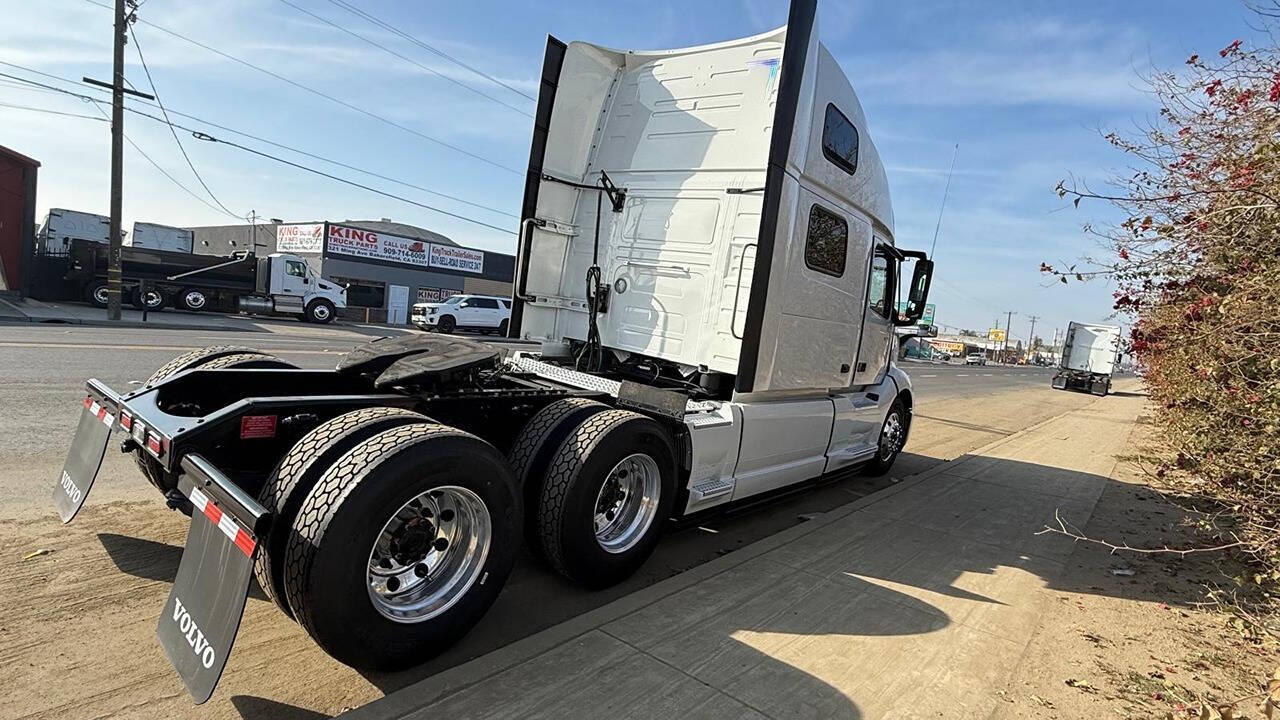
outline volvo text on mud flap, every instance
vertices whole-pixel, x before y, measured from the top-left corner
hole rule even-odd
[[[88,393],[83,401],[84,405],[68,457],[53,491],[54,504],[63,523],[71,521],[82,506],[96,478],[112,433],[116,426],[120,404],[118,396],[96,380],[90,380],[87,384]]]
[[[182,459],[185,473],[178,487],[190,500],[193,508],[191,525],[179,569],[157,627],[157,638],[195,703],[203,703],[210,697],[225,667],[241,621],[253,570],[253,556],[257,546],[254,528],[260,533],[266,525],[266,511],[250,498],[246,497],[218,471],[198,456],[190,455]]]

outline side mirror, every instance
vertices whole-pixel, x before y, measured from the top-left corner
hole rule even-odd
[[[909,288],[905,311],[898,313],[895,324],[899,326],[907,326],[914,325],[924,316],[931,280],[934,265],[933,261],[926,259],[921,252],[917,258]]]

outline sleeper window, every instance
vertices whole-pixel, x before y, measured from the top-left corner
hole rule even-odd
[[[859,138],[857,128],[832,104],[827,104],[823,132],[823,153],[827,159],[850,175],[856,172],[858,161]]]
[[[805,262],[808,267],[817,271],[837,277],[843,276],[847,251],[848,225],[845,219],[815,204],[811,208],[805,246]]]

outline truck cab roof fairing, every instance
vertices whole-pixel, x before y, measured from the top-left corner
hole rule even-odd
[[[817,41],[813,0],[795,1],[788,26],[743,39],[688,48],[646,52],[621,51],[584,43],[548,42],[526,187],[512,326],[515,335],[556,341],[585,338],[584,275],[592,260],[597,193],[546,180],[544,174],[591,186],[603,172],[628,193],[622,212],[601,212],[598,263],[612,292],[608,311],[599,318],[603,346],[739,376],[740,392],[751,386],[772,265],[764,246],[789,239],[790,225],[765,233],[766,212],[795,214],[781,197],[782,178],[825,187],[854,211],[871,218],[881,239],[891,240],[892,220],[883,170],[849,83]],[[823,159],[820,144],[810,150],[812,126],[830,100],[857,126],[862,141],[854,176],[830,177],[810,166]],[[819,83],[833,69],[835,77]]]

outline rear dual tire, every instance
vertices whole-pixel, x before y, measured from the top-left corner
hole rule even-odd
[[[264,593],[289,617],[294,617],[285,593],[282,561],[295,517],[311,490],[329,468],[348,452],[378,433],[404,425],[430,422],[427,417],[406,409],[387,407],[370,407],[342,414],[315,427],[297,441],[263,485],[258,498],[263,507],[272,513],[273,521],[261,549],[255,556],[255,576]]]
[[[288,604],[300,624],[325,651],[342,662],[363,669],[392,670],[418,664],[442,652],[474,626],[495,600],[511,571],[519,544],[521,501],[507,465],[495,447],[477,437],[442,425],[417,423],[383,431],[359,443],[323,474],[297,511],[283,559],[283,584]],[[380,570],[383,559],[393,568],[406,567],[404,584],[391,588],[390,577]],[[396,522],[400,540],[385,539]],[[457,576],[435,576],[433,567]]]

